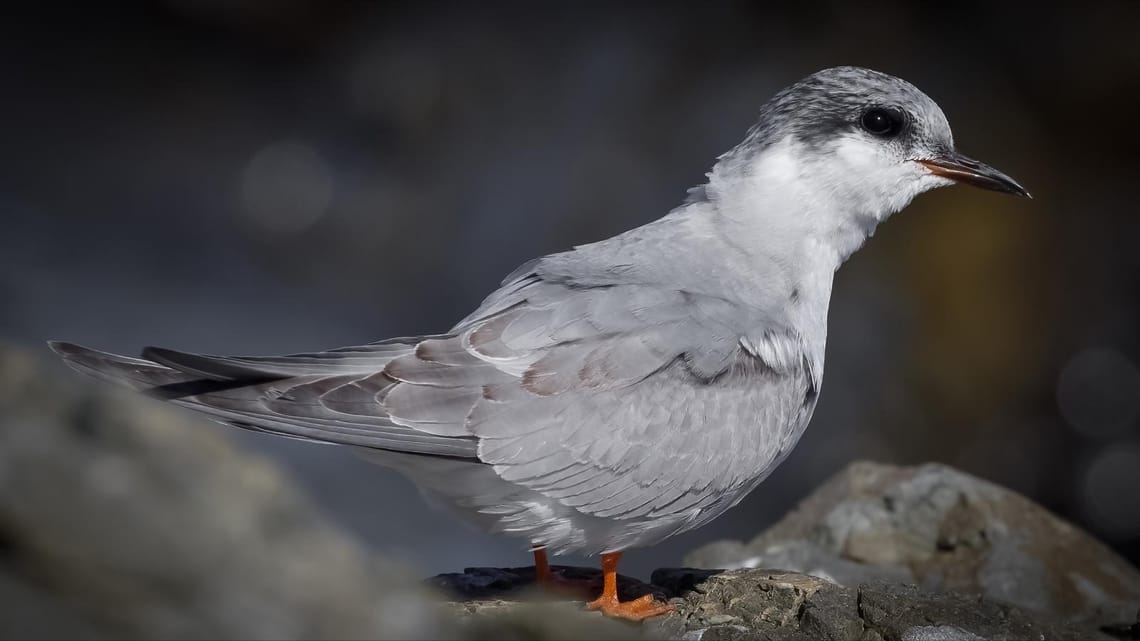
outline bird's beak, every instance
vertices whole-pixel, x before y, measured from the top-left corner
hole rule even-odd
[[[965,156],[955,151],[949,151],[935,158],[918,160],[920,164],[924,165],[932,174],[985,189],[1013,194],[1024,197],[1033,198],[1024,188],[1009,176],[989,166]]]

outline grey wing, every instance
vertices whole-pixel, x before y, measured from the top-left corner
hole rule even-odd
[[[52,346],[75,368],[140,389],[235,426],[317,441],[405,452],[476,459],[490,465],[503,478],[592,515],[625,519],[698,510],[762,476],[790,447],[811,408],[816,383],[797,336],[773,318],[730,300],[654,284],[600,285],[552,281],[524,271],[489,298],[479,310],[447,334],[390,341],[317,353],[274,357],[217,357],[149,348],[139,360],[65,344]]]
[[[756,311],[726,300],[656,285],[584,286],[523,277],[458,326],[452,336],[423,342],[415,352],[393,361],[387,371],[404,386],[443,390],[461,370],[465,386],[476,380],[481,392],[468,411],[466,427],[479,441],[478,456],[503,478],[595,516],[620,519],[696,513],[763,476],[792,445],[813,406],[815,381],[797,336]],[[481,374],[471,379],[466,372],[482,367]]]

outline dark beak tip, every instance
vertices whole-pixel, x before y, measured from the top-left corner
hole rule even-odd
[[[1031,200],[1034,199],[1033,195],[1027,190],[1019,184],[1011,180],[1010,183],[1008,192],[1015,196]]]
[[[989,166],[957,153],[953,152],[941,158],[931,160],[919,161],[924,165],[934,174],[962,183],[989,190],[1008,193],[1024,198],[1033,199],[1032,195],[1012,178]]]

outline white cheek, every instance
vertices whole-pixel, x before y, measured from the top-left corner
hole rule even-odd
[[[793,141],[789,138],[774,145],[761,156],[754,169],[755,180],[763,184],[778,184],[783,185],[792,184],[799,179],[802,169],[799,150],[794,147]]]
[[[881,220],[878,211],[892,199],[900,177],[898,163],[892,160],[883,146],[857,137],[847,137],[838,141],[829,153],[820,158],[813,172],[817,190],[827,193],[845,205],[840,210],[846,209]]]
[[[884,171],[878,189],[878,194],[884,204],[884,215],[889,215],[903,209],[919,194],[934,188],[950,183],[944,179],[933,175],[924,167],[913,162],[896,163],[889,171]]]
[[[851,199],[860,204],[860,209],[872,211],[884,205],[892,206],[897,192],[918,178],[909,168],[901,166],[884,145],[858,137],[847,137],[840,140],[834,149],[834,156],[825,162],[830,174],[829,179],[834,187],[844,198]]]
[[[928,190],[952,184],[950,180],[931,174],[928,169],[917,163],[901,160],[886,146],[860,137],[848,137],[839,141],[834,150],[834,159],[840,161],[832,163],[834,185],[845,185],[848,198],[861,205],[860,209],[880,220],[904,208],[915,196]]]
[[[844,137],[835,148],[835,155],[847,169],[860,174],[869,175],[881,171],[891,164],[882,146],[871,144],[860,138]]]

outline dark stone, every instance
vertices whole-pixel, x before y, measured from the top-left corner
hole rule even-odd
[[[910,468],[863,462],[853,464],[817,490],[777,524],[749,542],[723,541],[705,546],[685,557],[687,565],[713,568],[778,567],[819,576],[849,587],[875,581],[918,584],[928,591],[978,595],[1063,619],[1109,625],[1130,620],[1140,601],[1140,572],[1097,540],[1019,494],[943,465],[931,464]]]
[[[1137,622],[1130,624],[1116,624],[1103,626],[1101,630],[1113,638],[1129,641],[1140,641],[1140,611],[1137,612]]]
[[[481,567],[467,568],[461,573],[441,574],[426,580],[428,584],[453,598],[472,601],[500,599],[506,600],[531,592],[534,588],[535,575],[533,566],[511,568],[491,568]],[[583,600],[596,597],[602,590],[602,572],[596,568],[557,565],[550,567],[561,590],[578,593]],[[645,583],[634,578],[618,574],[618,595],[621,600],[632,600],[651,593],[660,600],[668,600],[674,593],[660,586]]]
[[[1109,637],[1091,626],[1068,624],[1028,613],[1016,607],[987,600],[981,597],[958,594],[938,594],[921,591],[917,586],[904,586],[883,583],[863,586],[859,589],[858,612],[865,626],[876,631],[885,639],[929,639],[944,638],[953,640],[972,641],[979,639],[1046,639],[1062,641],[1111,641]]]
[[[863,622],[859,619],[857,604],[858,596],[856,590],[837,586],[817,592],[804,606],[800,619],[800,629],[812,638],[822,641],[843,641],[859,638],[864,629]]]

